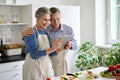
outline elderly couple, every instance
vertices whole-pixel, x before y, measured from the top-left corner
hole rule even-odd
[[[65,58],[68,49],[70,49],[75,50],[77,47],[76,41],[74,38],[74,34],[72,28],[64,24],[61,24],[61,16],[60,11],[58,8],[54,7],[52,7],[49,9],[46,7],[42,7],[38,8],[35,14],[36,21],[36,25],[32,28],[27,28],[23,30],[22,34],[25,44],[27,53],[24,65],[23,66],[23,80],[46,80],[46,78],[51,77],[51,78],[62,75],[66,75],[67,71],[67,64]],[[66,43],[66,44],[63,49],[60,46],[61,42],[60,37],[64,35],[68,35],[72,36],[72,39]]]

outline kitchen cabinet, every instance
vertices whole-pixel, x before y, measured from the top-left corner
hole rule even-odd
[[[22,38],[21,31],[22,33],[23,28],[28,27],[32,27],[36,24],[35,13],[38,8],[42,6],[47,6],[44,4],[8,4],[0,3],[0,39],[2,36],[3,40],[3,44],[16,44],[17,42],[17,44],[21,43],[19,44],[23,43]]]
[[[11,22],[16,23],[26,23],[26,21],[28,18],[24,17],[30,13],[28,11],[27,13],[24,11],[27,11],[26,8],[28,5],[29,4],[23,4],[25,5],[19,4],[21,5],[15,4],[0,4],[0,19],[2,20],[1,23],[7,23],[5,24],[9,23],[13,23]]]
[[[17,70],[13,71],[0,73],[0,79],[3,80],[22,80],[22,73],[21,75],[22,71],[23,70]]]
[[[0,79],[3,80],[22,80],[22,68],[24,61],[18,61],[14,62],[4,63],[0,64]]]
[[[3,40],[3,44],[19,44],[23,43],[22,39],[22,35],[21,34],[23,33],[21,33],[23,29],[24,28],[30,25],[28,24],[32,22],[29,22],[29,16],[26,15],[30,15],[28,14],[32,12],[28,12],[28,4],[23,4],[25,5],[21,4],[20,5],[16,4],[0,4],[0,38],[4,39]]]

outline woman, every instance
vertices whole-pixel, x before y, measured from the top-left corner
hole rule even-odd
[[[27,53],[25,62],[23,66],[23,80],[46,80],[46,78],[50,77],[54,77],[54,73],[52,67],[50,59],[48,55],[53,54],[55,55],[56,54],[51,52],[55,52],[60,46],[60,41],[59,39],[55,41],[51,48],[50,47],[48,37],[44,30],[49,24],[50,20],[50,13],[49,9],[45,7],[42,7],[38,9],[35,14],[36,20],[36,25],[34,27],[34,34],[30,35],[31,36],[24,37],[24,39],[26,47]]]

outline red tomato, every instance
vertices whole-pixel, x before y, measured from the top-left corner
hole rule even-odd
[[[115,76],[120,76],[120,73],[116,73],[118,74],[115,74]]]
[[[120,80],[119,78],[116,78],[116,80]]]
[[[116,80],[120,80],[118,77]]]
[[[108,72],[109,70],[110,72],[116,70],[117,68],[117,66],[109,66],[108,68]]]
[[[116,68],[120,68],[120,64],[115,65],[118,67]]]
[[[50,78],[46,78],[46,80],[53,80]]]
[[[93,74],[92,71],[88,71],[88,74],[91,75]]]

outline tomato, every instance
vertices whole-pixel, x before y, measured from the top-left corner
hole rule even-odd
[[[108,72],[109,70],[110,72],[116,70],[117,68],[117,66],[109,66],[108,68]]]
[[[91,72],[93,71],[91,71],[86,72],[90,75],[94,74]]]
[[[116,73],[118,74],[115,74],[115,76],[120,76],[120,73]]]
[[[46,80],[53,80],[50,78],[46,78]]]
[[[118,67],[116,68],[120,68],[120,64],[115,65]]]

